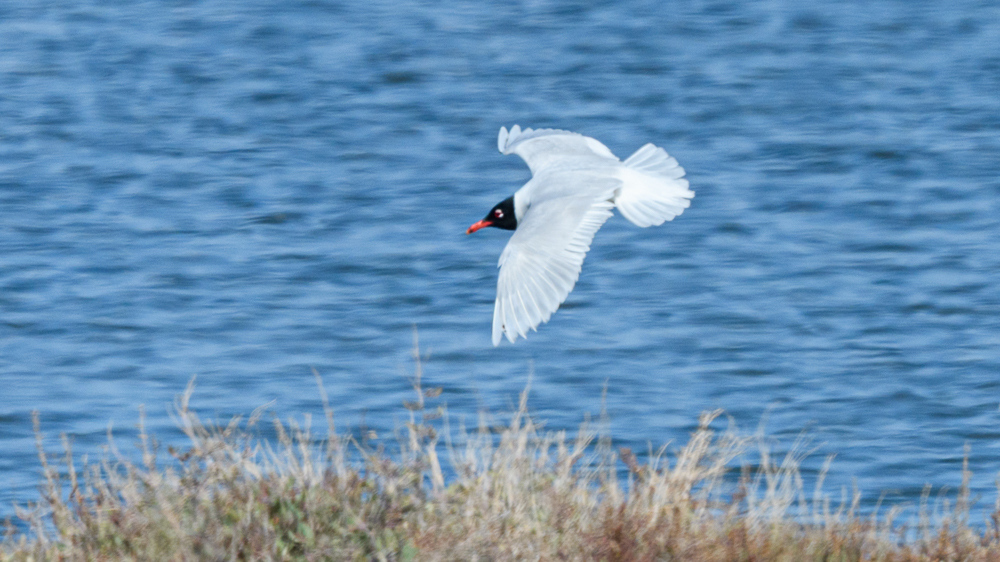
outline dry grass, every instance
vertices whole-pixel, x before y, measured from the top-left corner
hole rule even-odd
[[[461,442],[452,443],[446,412],[429,404],[440,391],[422,391],[417,368],[415,403],[407,403],[409,421],[400,433],[400,452],[394,455],[337,435],[328,406],[329,439],[313,439],[308,424],[274,422],[279,438],[275,448],[255,435],[261,412],[223,426],[202,422],[189,406],[192,387],[177,402],[177,421],[192,443],[165,463],[140,425],[141,464],[119,453],[109,435],[110,453],[105,461],[78,466],[64,437],[65,457],[59,462],[40,452],[45,480],[40,501],[17,511],[29,531],[9,530],[0,553],[3,560],[636,560],[892,560],[1000,560],[999,508],[983,530],[969,526],[968,475],[954,504],[932,522],[925,507],[911,528],[898,524],[895,509],[877,517],[857,514],[858,494],[835,507],[819,488],[807,493],[798,472],[799,453],[773,460],[760,440],[729,430],[718,434],[710,425],[719,412],[704,414],[688,442],[674,454],[656,450],[644,464],[629,450],[612,451],[608,438],[598,439],[585,423],[572,441],[562,432],[545,432],[527,415],[527,390],[507,423],[497,429],[482,419],[477,432],[455,431]],[[728,469],[747,451],[756,453],[757,468],[725,480]],[[629,468],[628,482],[619,481],[620,462]],[[439,454],[448,456],[448,479]]]

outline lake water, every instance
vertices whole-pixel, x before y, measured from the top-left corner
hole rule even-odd
[[[150,431],[169,443],[184,443],[168,413],[175,395],[197,374],[194,406],[209,418],[245,414],[265,403],[280,417],[321,411],[312,368],[321,374],[341,424],[389,433],[402,417],[415,326],[426,354],[425,385],[442,387],[450,412],[473,420],[478,411],[507,412],[533,371],[531,407],[548,428],[571,428],[600,409],[604,386],[614,443],[645,452],[649,443],[684,442],[702,410],[722,408],[749,432],[767,417],[766,432],[787,446],[804,430],[815,447],[807,471],[835,453],[828,490],[856,483],[867,499],[916,502],[924,484],[958,486],[964,445],[969,444],[974,489],[991,505],[1000,452],[1000,9],[996,2],[701,2],[343,2],[301,1],[41,2],[10,0],[0,8],[0,515],[37,496],[38,469],[30,418],[37,409],[53,450],[64,431],[80,454],[99,455],[110,423],[127,442],[144,404]],[[523,161],[496,153],[497,129],[514,125],[571,129],[598,138],[621,157],[652,141],[679,158],[697,195],[687,213],[662,227],[639,230],[617,215],[598,233],[576,289],[550,323],[514,346],[489,344],[497,261],[509,233],[490,229],[466,237],[465,228],[530,178]]]

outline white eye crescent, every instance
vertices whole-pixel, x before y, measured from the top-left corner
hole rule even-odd
[[[494,211],[494,213],[495,217],[499,218],[503,218],[504,214],[502,210],[498,209]]]

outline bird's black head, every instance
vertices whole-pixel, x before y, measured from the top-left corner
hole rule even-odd
[[[466,234],[470,234],[482,228],[491,226],[507,230],[515,230],[517,226],[517,222],[514,209],[514,198],[511,196],[494,206],[484,219],[481,220],[469,227]]]

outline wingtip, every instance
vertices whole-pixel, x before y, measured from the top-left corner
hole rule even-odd
[[[519,334],[512,329],[508,329],[506,326],[502,324],[498,326],[495,326],[492,335],[492,343],[494,347],[498,347],[504,338],[505,336],[511,344],[516,342]],[[527,336],[524,333],[519,335],[523,338]]]
[[[510,130],[510,132],[506,142],[507,146],[511,145],[512,143],[516,141],[518,137],[522,134],[522,128],[516,123]]]
[[[505,337],[512,344],[516,342],[518,336],[517,333],[505,326],[501,326],[494,329],[492,336],[492,343],[494,347],[498,347],[504,338]]]
[[[501,127],[498,137],[498,148],[501,153],[506,154],[511,154],[511,149],[522,137],[529,138],[540,133],[550,133],[569,134],[579,136],[583,136],[578,133],[555,129],[543,129],[521,128],[518,124],[514,124],[508,132],[506,127]],[[588,137],[588,142],[591,141],[598,144],[600,149],[607,152],[611,157],[615,157],[609,150],[598,142]]]
[[[506,126],[502,126],[499,132],[498,139],[498,149],[501,153],[508,154],[507,148],[515,139],[523,133],[519,125],[515,124],[508,132]]]

